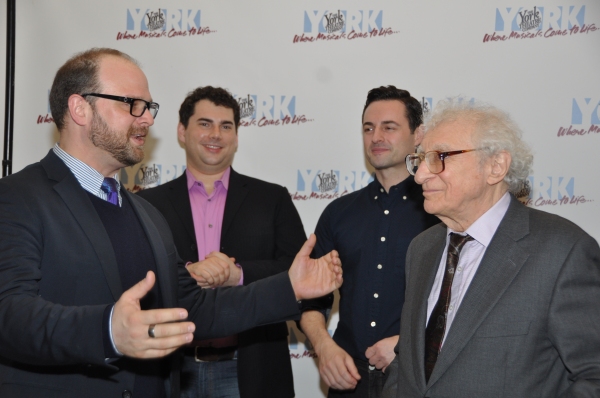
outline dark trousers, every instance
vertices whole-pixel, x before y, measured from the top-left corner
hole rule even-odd
[[[328,394],[328,398],[342,397],[345,398],[380,398],[387,377],[388,376],[381,371],[372,367],[365,361],[354,359],[354,362],[361,377],[354,390],[337,390],[330,388]]]

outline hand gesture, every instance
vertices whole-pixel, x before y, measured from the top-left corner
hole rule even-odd
[[[318,354],[318,365],[320,374],[326,384],[330,387],[339,390],[345,390],[354,389],[361,378],[355,365],[353,358],[344,350],[335,343],[332,339],[328,339],[319,347]]]
[[[295,295],[297,300],[314,298],[323,296],[340,287],[343,281],[341,263],[338,253],[334,250],[318,259],[312,259],[309,257],[316,242],[316,236],[312,233],[309,238],[304,244],[296,256],[289,271],[289,275]]]
[[[371,365],[385,372],[387,366],[391,363],[395,356],[394,348],[397,344],[399,339],[399,335],[397,335],[382,339],[366,350],[365,354]]]
[[[187,268],[191,275],[202,288],[213,288],[221,286],[234,286],[238,284],[241,276],[241,269],[235,265],[235,258],[231,258],[220,252],[214,251],[206,256],[206,259],[193,264],[189,264]]]
[[[191,322],[178,322],[187,318],[187,310],[179,308],[158,309],[143,311],[140,306],[140,301],[152,288],[155,282],[155,276],[153,272],[149,271],[144,279],[125,292],[115,304],[112,317],[112,333],[113,341],[118,351],[128,356],[136,358],[156,358],[165,356],[171,353],[181,346],[192,341],[195,325]],[[154,338],[150,336],[149,329],[153,325]]]

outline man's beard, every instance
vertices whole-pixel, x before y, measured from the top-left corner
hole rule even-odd
[[[144,157],[143,147],[133,146],[129,139],[132,136],[143,134],[142,135],[146,136],[148,132],[148,127],[130,127],[126,133],[112,129],[108,125],[98,112],[94,111],[94,115],[92,120],[91,129],[89,137],[93,145],[108,152],[118,161],[125,166],[132,166],[142,161]]]

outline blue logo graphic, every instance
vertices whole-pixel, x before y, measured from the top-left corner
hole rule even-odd
[[[572,98],[572,117],[571,124],[576,125],[588,125],[586,124],[596,125],[600,125],[600,98]]]
[[[127,9],[127,18],[126,27],[128,31],[166,31],[177,30],[175,31],[189,30],[193,28],[200,29],[200,23],[201,11],[197,9],[165,9],[157,8],[155,9]]]
[[[315,34],[319,33],[352,32],[368,33],[374,29],[381,30],[382,24],[383,10],[311,10],[304,12],[304,33]]]
[[[548,177],[530,176],[528,178],[531,185],[531,193],[530,198],[535,199],[541,198],[545,200],[560,200],[564,197],[574,197],[574,193],[575,177],[547,176]]]
[[[585,23],[585,5],[559,6],[547,6],[540,7],[536,6],[524,7],[506,7],[496,8],[495,23],[495,32],[505,32],[514,31],[518,32],[546,30],[550,28],[557,30],[563,30],[570,29],[576,25],[580,27]]]
[[[352,192],[360,189],[366,186],[373,180],[373,176],[367,171],[358,171],[322,170],[315,169],[311,170],[297,170],[297,191],[302,192],[330,193],[341,192]]]

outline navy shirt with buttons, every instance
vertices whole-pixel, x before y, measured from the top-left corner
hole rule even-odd
[[[414,177],[410,176],[405,180],[392,187],[388,194],[376,179],[363,189],[341,197],[329,204],[321,216],[316,227],[317,242],[313,255],[318,258],[334,249],[339,252],[343,267],[344,282],[340,289],[339,322],[333,337],[335,342],[356,359],[366,360],[365,351],[379,340],[399,334],[401,312],[404,301],[405,283],[405,258],[409,244],[416,235],[440,221],[424,211],[422,189],[414,181]]]

